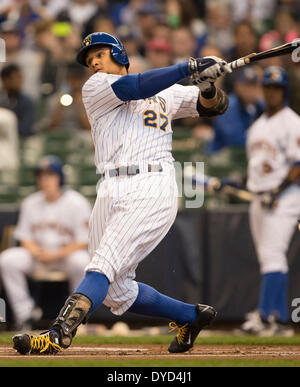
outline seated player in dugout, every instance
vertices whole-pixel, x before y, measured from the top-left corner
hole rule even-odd
[[[95,164],[102,177],[93,211],[89,223],[89,251],[91,260],[85,269],[85,278],[66,301],[57,318],[48,331],[34,337],[26,333],[13,336],[14,347],[18,352],[34,354],[55,353],[69,347],[79,325],[87,321],[88,317],[103,303],[116,315],[121,315],[128,311],[133,313],[169,319],[171,330],[177,332],[168,349],[172,353],[186,352],[192,348],[200,331],[211,323],[217,313],[213,307],[201,304],[193,305],[165,296],[149,286],[134,280],[136,267],[163,239],[173,224],[177,213],[178,195],[172,151],[172,134],[171,121],[179,118],[204,116],[209,117],[225,113],[228,106],[228,99],[224,91],[215,87],[215,81],[231,71],[227,63],[218,57],[192,58],[182,63],[163,68],[150,70],[139,74],[129,74],[129,59],[122,43],[114,36],[102,32],[89,35],[83,42],[76,61],[90,70],[91,76],[83,88],[83,101],[91,126],[91,132],[95,147]],[[191,76],[194,86],[183,86],[176,83]]]
[[[84,277],[84,269],[89,261],[89,255],[87,250],[88,240],[88,222],[91,212],[91,207],[87,199],[77,192],[64,187],[64,179],[63,166],[60,160],[54,156],[44,156],[36,167],[36,178],[38,191],[25,198],[21,205],[18,223],[13,237],[19,242],[21,246],[8,248],[0,254],[0,271],[6,295],[13,313],[15,330],[26,329],[31,329],[42,316],[42,310],[36,305],[28,287],[27,277],[37,272],[48,272],[58,271],[65,274],[69,282],[70,295]]]

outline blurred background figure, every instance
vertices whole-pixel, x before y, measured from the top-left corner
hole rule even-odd
[[[250,192],[261,193],[252,200],[249,211],[250,227],[256,250],[260,269],[261,281],[256,310],[246,316],[246,322],[241,326],[242,332],[261,335],[268,331],[272,335],[281,335],[288,336],[293,335],[293,330],[289,325],[289,310],[288,299],[289,277],[289,268],[287,253],[295,228],[296,220],[300,214],[300,189],[299,185],[300,167],[300,153],[299,149],[300,127],[300,118],[289,106],[289,81],[285,70],[279,67],[273,66],[266,69],[262,80],[263,90],[266,106],[265,113],[251,126],[247,139],[247,149],[248,163],[247,186]],[[269,195],[267,201],[261,194]]]
[[[84,68],[75,64],[69,64],[67,71],[67,78],[65,84],[61,86],[61,91],[52,96],[49,100],[46,110],[46,115],[40,126],[41,129],[52,130],[58,129],[65,132],[72,132],[80,130],[90,130],[90,125],[82,103],[82,88],[87,78],[87,74]]]
[[[148,69],[149,65],[146,58],[140,53],[138,43],[129,27],[130,26],[122,25],[117,29],[117,35],[122,42],[125,48],[127,54],[129,58],[130,64],[129,73],[133,74],[138,73],[144,72]],[[158,37],[159,40],[167,40],[164,38]]]
[[[160,39],[151,39],[146,46],[146,50],[145,55],[146,59],[148,62],[148,68],[150,69],[166,67],[171,65],[172,63],[171,51],[171,47],[168,41]]]
[[[82,280],[85,267],[89,261],[89,256],[87,251],[88,231],[88,222],[91,212],[91,208],[87,200],[80,194],[72,190],[64,190],[64,181],[63,166],[58,158],[51,156],[47,156],[41,160],[36,170],[38,192],[30,195],[24,200],[21,207],[18,224],[15,230],[15,237],[20,243],[20,247],[12,247],[2,252],[0,256],[0,272],[7,296],[14,314],[16,330],[27,328],[31,329],[34,322],[40,319],[42,313],[35,304],[30,294],[26,277],[38,270],[44,272],[57,271],[64,272],[69,279],[71,293]]]
[[[232,49],[233,41],[233,31],[231,27],[232,23],[232,9],[231,4],[229,0],[212,0],[206,3],[206,17],[208,27],[207,30],[207,43],[212,44],[218,47],[226,54]]]
[[[195,56],[197,47],[197,43],[195,38],[190,28],[186,27],[178,27],[180,28],[173,29],[171,33],[171,40],[173,59],[174,64],[184,61],[188,60],[188,58]]]
[[[1,137],[0,146],[0,152],[1,156],[0,163],[0,174],[4,172],[16,172],[19,165],[19,156],[20,158],[19,149],[19,142],[18,123],[16,115],[11,111],[0,106],[0,139]]]
[[[40,79],[43,60],[43,55],[34,49],[23,44],[21,36],[17,28],[17,24],[14,22],[8,21],[1,24],[1,37],[4,39],[6,47],[6,64],[0,62],[0,70],[7,64],[17,64],[21,69],[24,78],[23,91],[32,98],[37,101],[40,96]]]
[[[276,13],[274,21],[274,29],[271,30],[265,33],[260,40],[259,45],[259,50],[262,51],[270,49],[283,44],[291,42],[297,38],[298,38],[298,29],[297,22],[293,14],[289,12],[284,10],[280,10],[280,11]]]
[[[258,52],[258,43],[257,34],[255,29],[251,23],[247,21],[243,21],[235,25],[234,32],[234,44],[231,51],[229,53],[229,60],[232,61],[239,58],[249,55],[249,53],[253,53]]]
[[[262,95],[259,80],[260,82],[260,75],[256,67],[247,67],[237,70],[234,74],[234,91],[229,96],[230,103],[228,111],[223,115],[215,119],[213,124],[214,136],[213,140],[208,145],[206,149],[208,153],[218,152],[225,147],[245,147],[246,141],[247,130],[256,119],[262,114],[264,107],[262,100]]]
[[[2,69],[1,74],[2,88],[0,96],[0,106],[4,107],[11,110],[16,114],[18,121],[18,133],[21,137],[25,137],[33,135],[35,131],[36,116],[35,105],[31,98],[22,92],[23,84],[23,78],[20,67],[16,65],[8,65]]]

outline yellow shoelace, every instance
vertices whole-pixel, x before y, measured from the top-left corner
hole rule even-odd
[[[183,342],[184,338],[188,328],[188,323],[183,326],[179,326],[174,322],[170,322],[169,325],[170,329],[169,333],[173,332],[176,330],[178,330],[177,336],[177,340],[179,344]]]
[[[49,333],[47,334],[35,337],[34,336],[30,336],[31,348],[33,350],[37,350],[41,353],[42,353],[48,350],[46,349],[51,349],[51,348],[58,352],[62,350],[62,348],[58,345],[50,341],[50,335]]]

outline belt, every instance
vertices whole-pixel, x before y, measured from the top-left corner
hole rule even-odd
[[[108,172],[103,174],[100,174],[100,178],[108,177],[129,176],[133,176],[138,174],[142,172],[162,172],[163,170],[162,166],[160,164],[158,165],[153,165],[149,164],[147,165],[146,166],[146,170],[141,171],[139,165],[124,166],[113,169],[108,170]]]

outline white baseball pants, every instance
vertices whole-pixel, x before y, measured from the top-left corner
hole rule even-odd
[[[89,230],[89,252],[92,258],[91,263],[87,266],[86,271],[95,271],[106,275],[110,283],[109,290],[104,304],[109,307],[114,314],[121,315],[133,304],[138,294],[138,286],[135,280],[135,271],[138,265],[160,242],[165,236],[171,227],[176,217],[177,209],[178,192],[175,177],[175,171],[173,165],[165,165],[162,172],[141,173],[133,176],[106,177],[99,185],[97,199],[90,219]],[[157,269],[159,270],[159,261]]]
[[[22,323],[30,318],[34,305],[34,301],[29,292],[28,285],[26,277],[35,270],[60,271],[65,273],[69,280],[71,294],[81,281],[84,275],[84,270],[90,259],[88,252],[84,250],[80,250],[73,253],[61,260],[50,264],[42,264],[36,261],[26,249],[21,247],[13,247],[2,252],[0,256],[0,271],[5,290],[16,321],[18,323]]]
[[[250,226],[260,265],[261,274],[276,272],[288,273],[287,253],[291,239],[297,227],[297,220],[300,215],[300,186],[292,186],[282,193],[278,202],[278,206],[272,210],[268,210],[262,207],[259,200],[255,199],[250,206]]]

